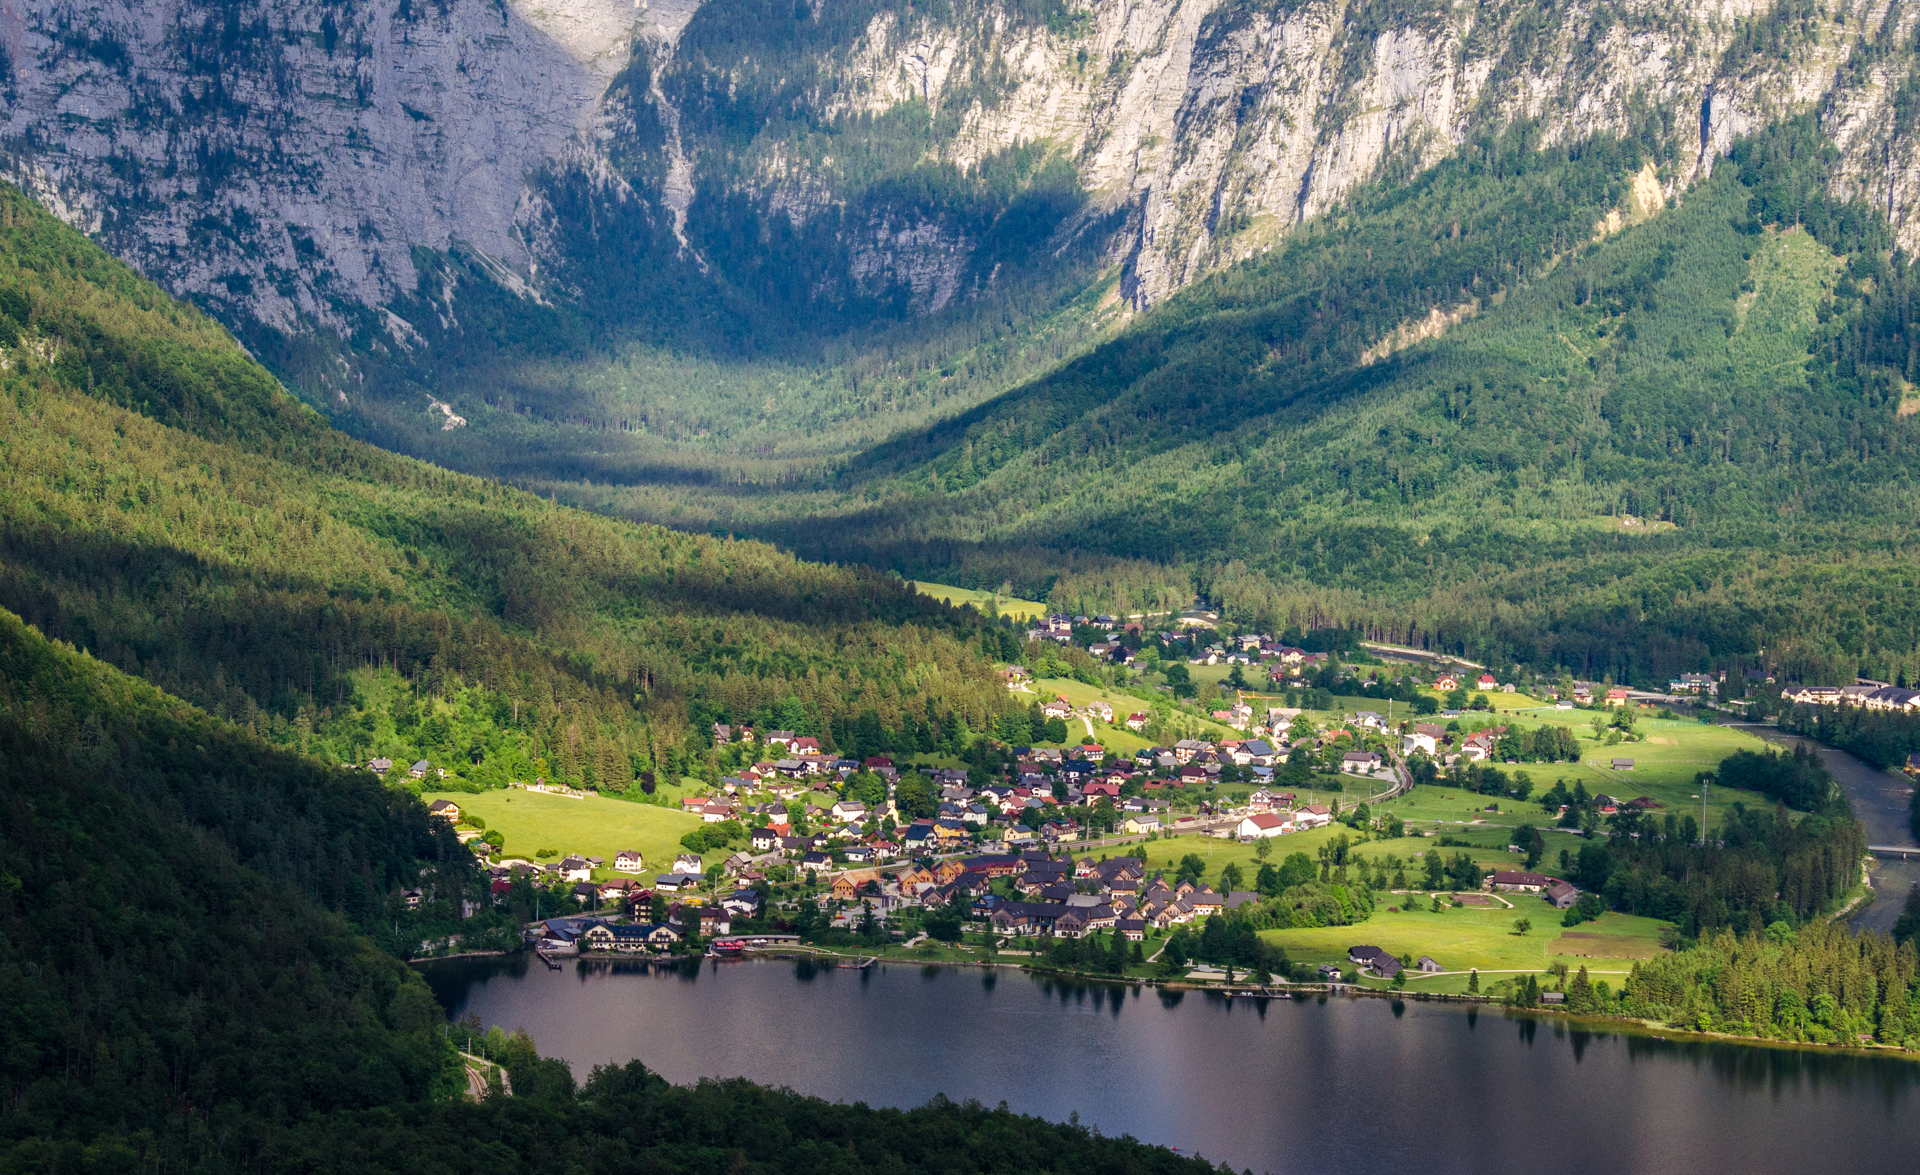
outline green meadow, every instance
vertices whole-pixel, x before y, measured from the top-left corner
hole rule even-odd
[[[502,789],[478,793],[430,792],[422,795],[424,803],[446,798],[461,806],[463,817],[476,816],[505,836],[504,855],[532,858],[542,849],[555,849],[560,855],[575,854],[613,858],[618,851],[637,849],[644,854],[647,878],[666,870],[675,855],[683,851],[679,838],[700,825],[699,817],[662,806],[590,796],[580,798],[514,789]],[[615,876],[609,868],[596,875]]]

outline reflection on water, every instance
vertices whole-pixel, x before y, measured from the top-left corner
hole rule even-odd
[[[736,1075],[840,1100],[914,1106],[939,1093],[1013,1109],[1169,1144],[1254,1171],[1318,1171],[1386,1166],[1443,1171],[1911,1171],[1920,1136],[1920,1064],[1902,1059],[1659,1038],[1599,1025],[1477,1007],[1315,995],[1259,1000],[1009,972],[885,965],[849,972],[807,959],[656,966],[635,962],[569,962],[558,972],[522,957],[437,964],[425,972],[451,1013],[531,1032],[545,1052],[565,1058],[582,1077],[596,1063],[637,1059],[674,1081]],[[1482,1017],[1514,1031],[1477,1032]]]

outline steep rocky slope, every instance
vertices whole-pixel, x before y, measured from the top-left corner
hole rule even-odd
[[[1915,141],[1915,10],[1892,0],[1722,0],[1709,4],[1390,0],[1103,0],[914,5],[885,0],[774,4],[767,0],[408,0],[235,3],[217,15],[192,4],[7,0],[0,8],[5,108],[0,133],[5,173],[156,278],[246,330],[320,324],[400,349],[461,323],[459,283],[417,251],[463,256],[466,275],[615,321],[636,318],[619,291],[648,285],[649,298],[768,300],[851,308],[844,322],[932,313],[1005,282],[1037,250],[1091,237],[1135,306],[1146,306],[1339,204],[1363,181],[1427,168],[1491,125],[1535,119],[1549,144],[1611,131],[1658,144],[1667,194],[1696,182],[1735,138],[1791,112],[1814,110],[1842,154],[1831,187],[1883,210],[1909,248],[1920,243],[1920,144]]]

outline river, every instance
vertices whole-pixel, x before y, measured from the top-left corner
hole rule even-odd
[[[1897,773],[1876,769],[1849,753],[1763,724],[1733,723],[1772,742],[1789,747],[1804,745],[1811,748],[1840,784],[1856,817],[1861,821],[1869,844],[1913,848],[1917,847],[1909,822],[1910,784]],[[1857,929],[1889,932],[1903,909],[1911,887],[1920,883],[1920,860],[1874,859],[1869,866],[1873,892],[1869,901],[1854,911],[1848,921]]]
[[[1480,1008],[1350,997],[1263,1001],[1036,978],[1020,972],[882,964],[862,973],[779,960],[709,963],[672,972],[629,964],[569,962],[558,972],[521,957],[437,963],[424,970],[451,1015],[530,1031],[544,1053],[565,1059],[581,1077],[598,1063],[636,1059],[673,1081],[736,1075],[836,1100],[911,1107],[939,1093],[1126,1134],[1261,1172],[1403,1169],[1425,1172],[1843,1171],[1911,1174],[1920,1142],[1920,1063],[1902,1059],[1668,1039]]]

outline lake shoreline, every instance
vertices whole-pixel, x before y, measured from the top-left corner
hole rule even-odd
[[[878,956],[874,961],[906,966],[1018,971],[1031,976],[1134,989],[1151,987],[1162,991],[1211,993],[1234,999],[1298,1000],[1310,996],[1401,1000],[1491,1008],[1520,1017],[1546,1019],[1559,1023],[1591,1024],[1597,1029],[1676,1041],[1697,1041],[1833,1055],[1892,1058],[1920,1062],[1920,1051],[1879,1044],[1823,1044],[1682,1028],[1634,1017],[1573,1012],[1553,1007],[1516,1007],[1488,995],[1383,989],[1358,985],[1321,983],[1226,984],[1173,978],[1122,977],[1016,962],[981,960],[923,959]],[[818,946],[808,951],[777,948],[750,952],[732,961],[771,960],[812,961],[875,958],[871,953],[844,953]],[[659,959],[608,954],[603,957],[577,955],[582,962],[640,962],[676,966],[694,958],[690,956]],[[472,957],[504,956],[518,952],[474,952]],[[464,956],[444,956],[415,962],[450,961]]]

